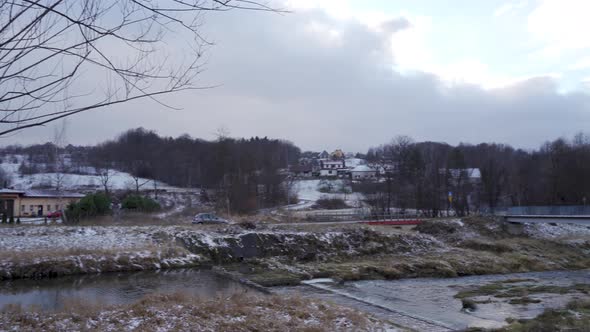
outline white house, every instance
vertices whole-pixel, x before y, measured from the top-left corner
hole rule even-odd
[[[452,180],[457,181],[463,175],[470,183],[475,184],[479,183],[481,180],[481,173],[479,168],[467,168],[465,169],[448,169],[450,176]],[[447,172],[447,169],[441,169],[439,171],[441,175]]]
[[[346,167],[345,162],[344,160],[321,160],[320,162],[320,166],[322,170],[325,169],[329,169],[334,170],[343,169]]]
[[[346,169],[345,160],[320,160],[320,166],[319,175],[322,177],[338,177],[339,175],[339,171],[347,170]]]
[[[337,177],[338,175],[338,170],[336,169],[322,169],[324,168],[320,169],[319,173],[321,177]]]
[[[374,169],[368,166],[364,165],[358,165],[350,171],[352,180],[362,180],[375,179],[377,175],[377,171]]]

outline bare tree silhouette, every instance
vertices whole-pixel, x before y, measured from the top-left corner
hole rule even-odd
[[[0,0],[0,136],[27,128],[44,125],[53,121],[79,113],[140,99],[152,99],[170,108],[157,97],[185,90],[207,88],[195,84],[195,79],[202,71],[204,49],[211,44],[200,34],[203,13],[236,9],[278,12],[262,2],[241,0]]]

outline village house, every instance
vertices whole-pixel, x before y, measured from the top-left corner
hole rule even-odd
[[[338,175],[338,171],[335,169],[320,169],[319,174],[320,177],[337,177]]]
[[[346,169],[345,161],[343,160],[321,160],[320,163],[320,170],[319,175],[323,177],[337,177],[338,175],[338,171]]]
[[[364,165],[358,165],[350,171],[351,177],[352,180],[356,180],[357,181],[375,179],[377,176],[377,171],[374,169],[368,166]]]
[[[452,169],[445,169],[443,168],[439,170],[440,174],[444,174],[448,172],[449,176],[451,180],[455,184],[461,179],[470,183],[476,186],[481,180],[481,173],[479,168]]]
[[[331,169],[333,170],[342,169],[346,168],[345,161],[343,160],[321,160],[320,163],[320,168],[323,169]]]
[[[71,202],[77,202],[84,196],[83,194],[52,190],[24,190],[0,189],[0,212],[5,214],[9,217],[42,217],[50,215],[52,212],[59,211],[66,208]]]

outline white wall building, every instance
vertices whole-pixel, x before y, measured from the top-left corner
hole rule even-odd
[[[337,177],[338,175],[338,170],[336,169],[321,169],[320,172],[320,177]]]
[[[377,175],[377,171],[376,170],[365,165],[359,165],[357,166],[351,170],[351,176],[352,180],[362,180],[375,179]]]
[[[342,169],[346,167],[345,165],[345,161],[343,160],[321,160],[320,163],[321,169],[331,169],[335,170],[338,169]]]

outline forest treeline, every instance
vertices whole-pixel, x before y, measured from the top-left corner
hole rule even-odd
[[[218,201],[230,207],[232,211],[246,211],[261,207],[271,206],[287,201],[286,190],[283,185],[284,175],[278,170],[288,168],[289,164],[297,163],[301,152],[294,144],[283,140],[255,137],[248,139],[238,139],[227,137],[220,137],[213,141],[198,139],[185,135],[176,138],[160,136],[153,131],[140,128],[130,130],[120,135],[115,139],[93,146],[78,146],[68,145],[56,153],[56,146],[50,143],[25,147],[11,146],[2,149],[3,155],[18,154],[27,156],[19,168],[25,173],[50,172],[59,167],[64,167],[66,172],[79,173],[88,172],[88,165],[100,174],[108,174],[109,170],[125,171],[135,177],[137,187],[142,185],[139,178],[155,179],[171,185],[190,188],[204,188],[215,189],[222,197]],[[65,165],[58,165],[55,155],[65,154],[68,159]]]
[[[459,214],[465,214],[481,208],[492,208],[500,206],[537,205],[585,205],[590,197],[590,138],[582,133],[570,139],[560,138],[546,143],[536,150],[517,149],[505,144],[485,143],[475,145],[463,144],[456,146],[433,142],[416,142],[404,135],[358,155],[382,170],[380,181],[355,185],[354,189],[368,194],[369,204],[384,210],[392,207],[417,209],[434,215],[451,207]],[[185,135],[176,138],[160,136],[153,131],[140,128],[127,131],[114,139],[95,146],[67,146],[59,149],[52,143],[28,146],[8,146],[0,149],[3,156],[25,155],[19,168],[22,173],[51,172],[65,166],[67,172],[84,173],[91,169],[103,174],[110,169],[127,172],[138,178],[152,178],[179,187],[215,189],[219,196],[216,200],[236,211],[246,211],[289,202],[289,185],[284,170],[298,162],[302,153],[293,143],[282,140],[254,137],[247,139],[223,137],[210,141],[195,138]],[[57,156],[63,154],[69,156],[67,162],[59,164]],[[474,181],[472,170],[478,168],[479,178]],[[448,198],[450,191],[453,197],[451,205]]]
[[[484,143],[475,145],[465,144],[454,146],[442,143],[428,142],[414,142],[411,138],[403,136],[395,139],[390,143],[369,149],[366,155],[367,160],[375,164],[394,165],[395,171],[386,174],[384,181],[371,190],[375,192],[373,204],[387,210],[388,206],[416,208],[434,215],[450,207],[460,214],[466,214],[475,209],[504,206],[551,205],[585,205],[590,197],[590,138],[583,134],[577,134],[571,139],[560,138],[543,144],[539,149],[533,150],[516,149],[505,144]],[[479,179],[473,179],[474,174],[479,172]],[[452,193],[452,202],[447,198]]]

